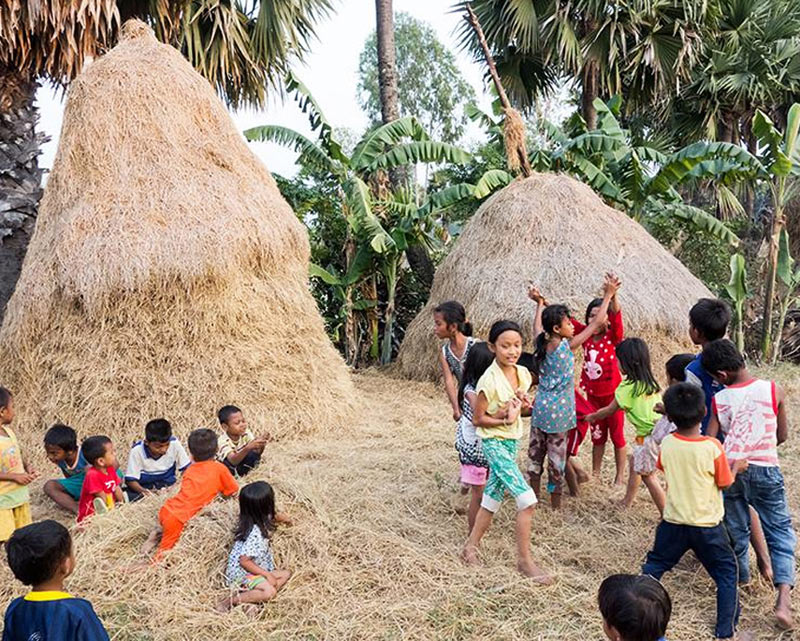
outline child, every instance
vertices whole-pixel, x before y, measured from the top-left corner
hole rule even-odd
[[[31,523],[30,500],[28,485],[38,476],[23,457],[16,435],[10,426],[15,416],[12,394],[5,388],[0,387],[0,543],[7,541],[15,530]]]
[[[104,513],[114,508],[116,503],[123,503],[125,499],[121,487],[121,481],[117,471],[118,463],[113,444],[107,436],[102,435],[90,437],[84,440],[82,446],[83,454],[89,465],[85,475],[79,500],[78,515],[77,519],[79,523],[96,513]]]
[[[692,550],[717,585],[717,609],[715,635],[717,639],[732,639],[739,614],[736,558],[722,522],[723,508],[721,490],[731,485],[737,473],[746,468],[746,462],[738,462],[731,471],[719,440],[701,435],[700,426],[705,410],[702,389],[688,383],[679,383],[670,387],[664,395],[664,404],[667,417],[676,427],[676,431],[664,439],[657,467],[664,472],[667,482],[666,504],[662,520],[656,530],[654,546],[648,555],[641,572],[658,579],[677,564],[687,550]]]
[[[604,408],[612,402],[616,390],[621,381],[621,375],[616,363],[615,347],[623,340],[624,334],[621,308],[615,291],[608,308],[607,320],[601,323],[593,334],[589,336],[583,344],[583,353],[584,361],[579,385],[586,394],[586,400],[596,408]],[[625,464],[626,444],[624,432],[624,415],[622,411],[618,411],[591,427],[592,445],[592,471],[595,476],[600,474],[607,440],[610,436],[614,449],[616,469],[615,484],[622,484]],[[603,300],[595,297],[587,307],[585,315],[585,325],[571,318],[575,334],[579,334],[598,316]],[[618,289],[622,283],[612,274],[608,274],[607,278],[613,278]]]
[[[180,442],[172,434],[172,427],[168,421],[162,418],[151,420],[146,424],[144,441],[135,443],[129,454],[125,477],[129,497],[131,501],[142,499],[143,495],[174,485],[177,471],[183,472],[190,464],[189,458]]]
[[[532,514],[537,498],[525,481],[516,463],[517,443],[523,432],[521,413],[531,407],[527,397],[532,381],[530,371],[516,364],[522,351],[522,337],[520,327],[513,321],[496,321],[490,329],[488,345],[495,358],[479,380],[476,389],[477,397],[473,422],[481,439],[482,449],[490,467],[489,476],[474,525],[462,551],[462,558],[468,565],[478,564],[478,550],[480,542],[490,525],[494,514],[500,506],[506,489],[515,499],[517,509],[516,532],[518,571],[542,584],[548,584],[553,581],[543,570],[534,564],[530,551],[530,537]]]
[[[143,552],[149,553],[161,537],[156,559],[176,544],[187,522],[221,493],[226,497],[233,496],[238,490],[238,485],[226,466],[215,460],[218,448],[218,439],[216,433],[208,429],[196,429],[189,435],[188,446],[193,462],[183,475],[180,488],[176,495],[166,500],[159,513],[159,526],[151,533],[143,547]]]
[[[77,442],[77,435],[74,429],[66,425],[60,424],[55,424],[49,428],[44,437],[44,447],[48,460],[58,466],[63,475],[62,479],[52,479],[47,481],[44,486],[44,491],[57,505],[77,516],[78,510],[78,504],[88,464]]]
[[[465,362],[459,393],[459,402],[462,409],[461,416],[457,426],[456,445],[461,465],[460,481],[471,488],[471,497],[468,512],[468,525],[471,532],[482,500],[483,490],[489,475],[489,465],[482,451],[481,440],[472,421],[477,400],[476,387],[481,377],[493,362],[494,356],[485,342],[474,343]]]
[[[267,441],[267,437],[256,437],[248,427],[242,412],[237,406],[227,405],[218,410],[218,419],[223,430],[223,434],[219,438],[219,449],[217,457],[234,475],[243,476],[256,467],[259,463]]]
[[[458,392],[461,382],[462,370],[470,350],[476,340],[472,336],[472,325],[466,321],[466,313],[463,305],[455,301],[447,301],[434,308],[434,334],[439,340],[448,341],[442,345],[440,360],[447,396],[453,411],[453,420],[458,421],[461,415],[461,409],[458,399]]]
[[[652,434],[658,418],[655,408],[659,401],[658,393],[660,388],[651,370],[649,351],[645,342],[638,338],[630,338],[622,341],[616,348],[618,365],[625,378],[616,390],[614,400],[606,407],[588,416],[586,420],[592,423],[605,418],[621,409],[636,431],[636,436],[633,454],[629,459],[629,476],[626,494],[621,503],[622,507],[630,507],[636,495],[636,491],[642,477],[660,514],[664,511],[665,495],[653,471],[648,469],[648,448],[645,444],[645,439]]]
[[[543,296],[534,288],[529,289],[529,297],[537,303],[534,330],[536,334],[534,361],[534,373],[538,378],[538,388],[532,412],[529,453],[529,466],[530,484],[538,498],[544,459],[548,459],[548,491],[551,496],[551,504],[554,509],[560,508],[564,473],[567,455],[567,433],[576,426],[577,418],[575,406],[574,371],[574,356],[572,350],[582,344],[605,320],[605,315],[616,286],[613,282],[607,279],[604,285],[605,295],[598,314],[580,334],[575,335],[573,326],[570,321],[568,308],[563,305],[552,305],[545,307]]]
[[[749,581],[748,541],[750,536],[750,507],[754,508],[760,518],[772,563],[773,580],[778,592],[775,613],[779,624],[786,629],[792,628],[791,593],[795,580],[795,556],[796,536],[793,528],[776,447],[787,439],[788,429],[784,390],[771,381],[755,378],[749,372],[741,355],[730,340],[721,339],[705,344],[702,354],[702,367],[725,387],[716,393],[712,406],[712,416],[708,426],[708,435],[714,437],[721,431],[724,435],[724,448],[729,462],[747,461],[748,467],[724,493],[725,524],[730,534],[738,561],[740,583]]]
[[[603,621],[604,632],[610,641],[663,641],[671,614],[672,606],[670,597],[662,584],[651,576],[618,574],[607,577],[601,584],[598,593],[598,602]]]
[[[237,594],[222,601],[217,608],[226,611],[236,605],[243,603],[261,603],[273,599],[291,576],[291,571],[276,569],[269,541],[271,532],[275,529],[276,518],[274,493],[272,487],[264,481],[258,481],[244,486],[239,494],[240,515],[226,569],[226,579],[230,587],[240,590]]]
[[[15,577],[24,584],[31,586],[31,591],[25,596],[14,599],[5,612],[3,641],[108,641],[109,637],[90,602],[72,596],[64,591],[64,581],[75,569],[75,560],[69,531],[62,525],[51,519],[24,526],[16,531],[6,545],[8,563]]]

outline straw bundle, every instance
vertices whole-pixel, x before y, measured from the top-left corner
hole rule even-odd
[[[688,310],[698,298],[712,296],[705,286],[634,221],[621,212],[605,205],[589,187],[565,175],[537,174],[515,182],[490,198],[469,221],[449,255],[437,269],[428,304],[410,324],[399,354],[399,370],[404,376],[424,380],[438,376],[437,341],[432,332],[432,309],[438,304],[451,298],[463,303],[478,335],[485,337],[493,321],[506,317],[522,324],[528,350],[531,346],[534,306],[527,296],[528,284],[536,283],[551,303],[565,303],[580,320],[590,299],[601,294],[603,273],[614,270],[624,282],[620,295],[628,335],[638,335],[648,340],[657,360],[675,351],[691,348],[687,341]]]
[[[351,414],[353,390],[348,371],[328,339],[306,281],[309,247],[306,231],[281,196],[271,175],[251,152],[211,87],[173,47],[158,43],[148,27],[136,21],[125,24],[121,44],[89,66],[70,87],[59,148],[20,279],[0,332],[3,383],[15,392],[25,428],[40,428],[57,419],[75,426],[82,435],[101,432],[125,441],[141,436],[144,421],[163,414],[183,433],[212,421],[215,409],[226,403],[242,404],[255,427],[277,433],[307,433],[344,427]],[[38,447],[42,432],[31,434]]]

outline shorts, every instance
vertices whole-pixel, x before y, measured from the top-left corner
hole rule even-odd
[[[604,445],[610,437],[615,448],[620,449],[626,447],[626,442],[624,432],[624,412],[620,410],[609,417],[596,424],[591,426],[592,443],[596,446]],[[610,404],[616,398],[613,394],[608,396],[600,397],[589,396],[588,399],[598,410]]]
[[[460,482],[466,484],[476,486],[484,486],[488,480],[489,470],[487,467],[482,467],[473,465],[461,464],[461,469]]]
[[[0,509],[0,542],[8,541],[14,531],[32,523],[29,503],[25,503],[16,507],[7,509]]]
[[[660,448],[651,435],[646,437],[637,437],[633,449],[633,469],[634,473],[645,476],[655,472]]]
[[[264,576],[251,574],[247,574],[239,580],[237,586],[238,587],[243,590],[251,590],[256,589],[260,585],[268,581]]]
[[[66,478],[54,479],[70,497],[77,501],[79,501],[85,474],[79,474]]]

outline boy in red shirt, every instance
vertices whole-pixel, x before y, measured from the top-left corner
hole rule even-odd
[[[164,551],[171,549],[177,542],[187,522],[221,493],[228,498],[238,492],[238,485],[229,470],[221,463],[215,460],[218,448],[218,438],[215,432],[209,429],[196,429],[189,435],[188,446],[193,462],[184,472],[178,493],[166,501],[159,512],[159,520],[160,526],[151,533],[143,547],[143,552],[148,553],[154,548],[160,536],[156,558],[160,558]]]
[[[81,522],[88,517],[96,513],[104,513],[114,508],[115,503],[124,503],[124,497],[121,487],[121,482],[117,472],[118,463],[113,444],[106,435],[88,437],[82,444],[81,450],[86,460],[89,464],[83,483],[79,500],[77,522]]]

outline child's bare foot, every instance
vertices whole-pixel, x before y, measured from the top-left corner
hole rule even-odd
[[[576,470],[576,476],[579,484],[584,484],[590,481],[590,476],[582,469]]]
[[[715,641],[754,641],[755,638],[751,632],[745,631],[737,631],[733,637],[724,638],[719,638]]]
[[[554,510],[559,510],[561,507],[562,497],[562,493],[555,493],[550,495],[551,503],[551,508]]]
[[[147,540],[141,545],[140,551],[143,555],[148,556],[155,550],[158,545],[160,536],[161,534],[160,530],[156,529],[149,534]]]
[[[216,604],[215,608],[218,612],[223,613],[229,612],[232,607],[232,600],[230,597],[226,597],[226,598]]]
[[[614,484],[614,486],[624,486],[625,482],[624,477],[618,477],[615,477]]]
[[[790,604],[784,602],[783,604],[779,598],[774,611],[777,622],[779,627],[784,630],[791,630],[794,626],[793,616]]]
[[[460,555],[462,560],[466,565],[471,566],[475,566],[480,565],[480,560],[477,546],[466,544],[462,550]]]
[[[554,582],[554,578],[548,574],[541,568],[536,565],[530,560],[520,560],[517,565],[517,569],[522,575],[532,579],[535,582],[542,585],[552,585]]]

